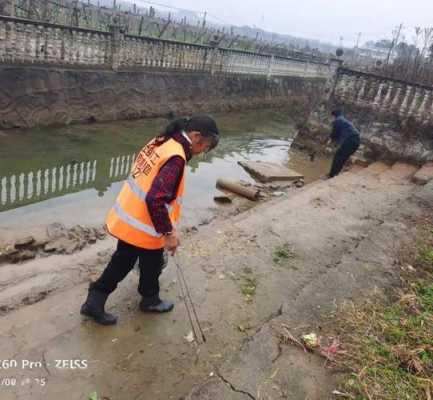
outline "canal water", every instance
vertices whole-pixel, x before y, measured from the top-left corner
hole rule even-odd
[[[35,228],[44,227],[53,222],[61,222],[68,226],[76,224],[93,225],[101,224],[128,174],[135,155],[146,142],[163,130],[168,121],[164,119],[111,122],[38,129],[5,131],[0,132],[0,240],[5,240],[19,232],[31,231]],[[191,160],[188,167],[187,184],[184,212],[184,225],[191,226],[207,220],[214,215],[218,207],[212,199],[216,192],[215,183],[218,178],[237,179],[253,182],[252,178],[236,163],[241,160],[269,161],[285,165],[304,174],[308,182],[324,174],[329,161],[319,159],[312,164],[305,155],[289,150],[296,129],[284,113],[270,110],[261,111],[215,115],[222,135],[219,147],[210,154]]]

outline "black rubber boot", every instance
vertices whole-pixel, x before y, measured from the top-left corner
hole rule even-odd
[[[168,301],[164,301],[160,299],[159,295],[158,295],[151,297],[147,298],[143,297],[141,301],[139,306],[141,311],[145,312],[149,312],[162,313],[169,312],[174,309],[174,305],[173,303]]]
[[[81,314],[92,318],[96,322],[102,325],[112,325],[117,323],[117,317],[109,313],[106,313],[104,309],[105,305],[108,295],[102,292],[95,290],[89,290],[88,295],[86,302],[82,306],[80,312]]]

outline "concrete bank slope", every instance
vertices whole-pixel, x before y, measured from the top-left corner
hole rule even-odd
[[[189,343],[185,338],[190,331],[187,315],[179,295],[175,269],[171,262],[161,280],[164,296],[178,299],[174,312],[164,316],[144,315],[138,311],[137,276],[132,272],[109,299],[109,309],[121,317],[116,327],[102,327],[81,319],[77,312],[86,292],[87,282],[103,269],[114,245],[111,238],[97,243],[97,247],[69,256],[54,256],[14,266],[14,276],[8,270],[11,295],[44,288],[47,294],[29,306],[24,302],[0,318],[0,351],[3,358],[43,360],[43,368],[13,370],[17,379],[45,377],[47,384],[43,386],[34,383],[5,390],[5,399],[57,399],[60,394],[68,393],[69,399],[83,399],[95,390],[103,398],[120,400],[127,399],[330,399],[337,379],[324,365],[324,360],[280,341],[280,329],[283,323],[295,334],[317,331],[326,323],[326,316],[345,300],[359,300],[400,280],[393,256],[400,239],[411,233],[403,218],[406,214],[421,214],[433,199],[433,183],[418,187],[409,181],[417,168],[399,163],[391,167],[377,163],[363,169],[345,173],[331,180],[314,183],[281,199],[266,203],[227,221],[216,221],[185,238],[178,258],[189,284],[207,339],[206,344]],[[57,368],[56,359],[87,360],[88,368]],[[6,283],[0,272],[2,287]]]

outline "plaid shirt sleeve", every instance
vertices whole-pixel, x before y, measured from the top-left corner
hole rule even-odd
[[[157,175],[154,180],[146,198],[146,204],[147,204],[150,216],[156,231],[161,234],[171,232],[173,228],[171,223],[166,205],[176,198],[176,193],[184,171],[185,162],[183,158],[179,156],[173,156],[166,162]]]

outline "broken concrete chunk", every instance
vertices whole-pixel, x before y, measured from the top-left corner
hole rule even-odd
[[[107,235],[107,232],[104,227],[102,227],[96,230],[96,237],[100,240],[104,239]]]
[[[44,251],[49,253],[50,252],[55,252],[57,249],[57,247],[55,243],[54,242],[51,242],[47,243],[44,247]]]
[[[31,250],[23,250],[11,256],[11,262],[14,263],[20,262],[32,259],[36,257],[36,252]]]
[[[62,249],[66,254],[71,254],[78,250],[82,249],[85,245],[85,242],[83,241],[79,241],[73,240],[75,241],[69,241],[66,243],[64,245]]]
[[[15,242],[15,248],[19,249],[30,245],[35,242],[35,240],[33,236],[29,236],[20,239]]]
[[[425,185],[426,184],[431,180],[433,180],[433,162],[429,162],[431,163],[427,163],[421,168],[418,171],[413,177],[412,179],[414,183],[421,185]]]
[[[56,239],[60,237],[66,236],[67,232],[66,228],[63,224],[59,223],[51,223],[47,228],[47,234],[50,239]]]
[[[88,239],[87,240],[89,244],[91,244],[96,243],[97,239],[97,229],[91,229],[88,235]]]
[[[2,251],[2,254],[6,256],[11,256],[18,253],[18,251],[15,247],[11,245],[7,245]]]
[[[283,181],[292,181],[302,179],[303,175],[297,172],[290,169],[277,164],[266,162],[254,161],[239,161],[238,163],[249,173],[255,178],[262,182]]]
[[[49,241],[49,239],[47,238],[38,238],[31,244],[31,248],[34,249],[36,249],[44,247]]]
[[[225,204],[232,203],[232,199],[227,195],[222,194],[214,196],[214,201],[218,203],[222,203]]]
[[[271,190],[275,190],[279,191],[284,190],[290,187],[291,185],[291,183],[285,182],[278,182],[270,184],[269,184],[264,187],[267,188]]]
[[[304,186],[305,184],[304,180],[299,180],[295,182],[295,186],[298,188],[300,188]]]
[[[80,225],[76,225],[70,229],[70,235],[71,233],[76,237],[83,237],[88,234],[89,234],[90,231],[89,228],[84,227]]]
[[[72,241],[64,237],[62,237],[55,240],[51,241],[44,246],[44,251],[47,252],[62,252],[69,246]]]

